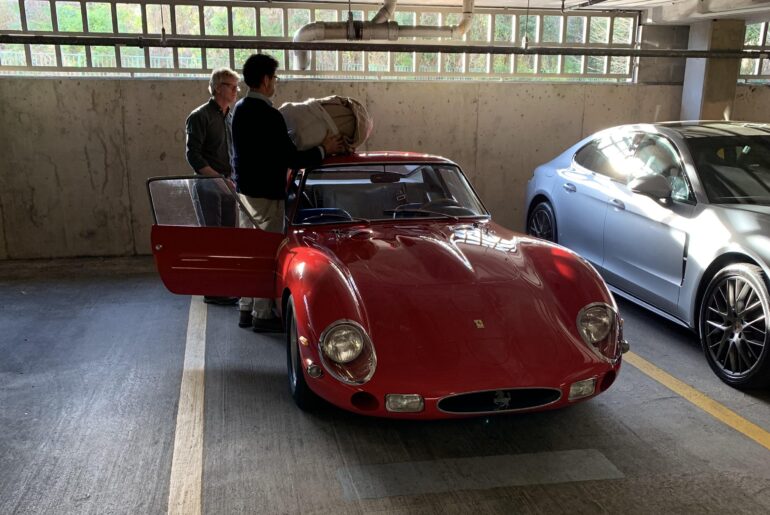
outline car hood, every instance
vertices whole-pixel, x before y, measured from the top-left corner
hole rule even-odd
[[[436,396],[455,392],[506,387],[547,385],[595,365],[600,361],[580,340],[575,328],[578,311],[590,302],[613,302],[602,280],[591,266],[567,249],[488,224],[454,225],[376,226],[338,231],[325,243],[347,270],[367,318],[363,325],[368,326],[378,357],[378,372],[373,379],[387,384],[398,391],[418,391],[428,383]]]
[[[770,216],[770,206],[763,205],[741,204],[715,204],[712,206],[718,207],[727,212],[732,212],[736,214],[744,214],[747,216],[757,215]]]

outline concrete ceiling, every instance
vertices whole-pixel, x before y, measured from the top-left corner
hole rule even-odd
[[[475,0],[478,7],[513,8],[526,9],[529,3],[529,9],[561,9],[563,3],[566,10],[629,10],[642,11],[642,23],[671,24],[688,24],[709,19],[724,18],[743,19],[749,21],[759,21],[770,20],[770,0],[564,0],[507,0]],[[463,0],[403,0],[402,5],[420,5],[461,6]],[[381,3],[381,0],[358,0],[367,3]]]

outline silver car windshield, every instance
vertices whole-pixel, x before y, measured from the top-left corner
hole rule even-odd
[[[427,218],[454,219],[488,215],[464,176],[456,166],[432,163],[428,164],[401,164],[325,167],[309,172],[297,197],[298,205],[293,222],[299,224],[343,223],[347,221]]]
[[[700,180],[711,203],[728,204],[745,204],[770,205],[770,136],[720,136],[687,138],[686,142],[690,150]]]

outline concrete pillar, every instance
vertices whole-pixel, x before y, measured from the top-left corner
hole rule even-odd
[[[639,64],[636,76],[637,83],[644,84],[682,84],[684,80],[686,58],[643,57],[639,59]],[[640,48],[645,49],[680,49],[687,48],[688,42],[689,26],[655,25],[642,25],[640,32]]]
[[[719,120],[731,118],[740,67],[740,59],[687,59],[682,99],[681,120]],[[692,50],[739,50],[743,48],[745,25],[744,20],[711,20],[692,24],[690,28],[688,48]]]

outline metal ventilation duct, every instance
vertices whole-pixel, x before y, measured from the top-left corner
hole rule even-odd
[[[384,4],[371,21],[356,21],[351,18],[344,22],[313,22],[298,29],[293,38],[293,42],[302,42],[332,40],[386,40],[393,41],[403,38],[450,37],[456,39],[461,38],[470,28],[473,15],[474,0],[463,0],[463,8],[462,17],[458,25],[446,26],[399,26],[397,22],[388,21],[395,11],[396,0],[384,0]],[[309,66],[309,50],[297,50],[293,52],[296,67],[303,70]]]

